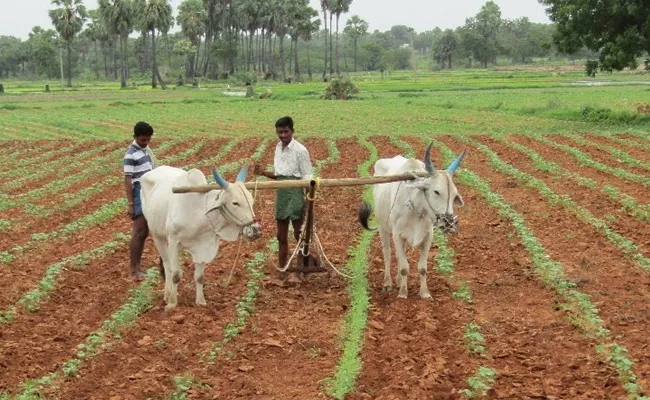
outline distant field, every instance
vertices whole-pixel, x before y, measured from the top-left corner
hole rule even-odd
[[[360,98],[350,101],[321,101],[325,83],[255,85],[256,98],[229,96],[224,82],[205,82],[200,90],[185,88],[153,91],[146,87],[119,91],[115,83],[81,84],[73,90],[36,93],[46,82],[6,82],[0,105],[0,399],[154,398],[159,399],[227,398],[256,399],[378,399],[535,398],[558,399],[646,399],[650,389],[650,301],[650,116],[637,109],[650,103],[650,76],[638,73],[586,79],[580,70],[550,68],[422,73],[415,82],[411,73],[356,75]],[[230,286],[223,285],[238,255],[238,243],[223,243],[216,261],[206,268],[205,291],[208,307],[193,306],[192,266],[185,265],[177,310],[165,313],[154,245],[148,240],[143,262],[151,268],[148,280],[136,287],[127,276],[129,222],[120,167],[135,121],[148,120],[156,130],[152,145],[161,163],[209,172],[216,166],[230,180],[243,164],[273,163],[276,118],[293,115],[298,137],[308,146],[318,176],[326,178],[367,176],[377,158],[403,155],[421,157],[427,143],[433,141],[435,166],[443,169],[463,148],[469,151],[454,179],[466,205],[458,210],[460,232],[450,237],[437,236],[429,258],[428,284],[433,301],[418,299],[417,253],[410,253],[409,299],[398,301],[396,293],[382,293],[383,265],[379,238],[359,228],[356,210],[371,188],[358,187],[322,190],[315,200],[316,228],[330,261],[355,277],[347,280],[335,275],[312,275],[299,287],[284,287],[275,279],[276,255],[272,192],[258,192],[254,207],[265,228],[262,240],[244,243]],[[273,93],[267,100],[257,98],[268,89]]]

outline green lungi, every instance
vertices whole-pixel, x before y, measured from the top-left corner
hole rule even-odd
[[[303,188],[288,188],[284,189],[276,189],[275,216],[275,220],[297,220],[303,217],[305,201],[305,193]],[[277,180],[296,180],[300,178],[290,176],[277,176]]]

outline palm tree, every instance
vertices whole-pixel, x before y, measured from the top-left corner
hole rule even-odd
[[[352,0],[334,0],[333,8],[332,10],[336,16],[336,72],[338,76],[340,76],[339,61],[339,21],[341,13],[347,13],[351,4]]]
[[[314,17],[318,16],[318,12],[310,7],[307,8],[311,11],[309,12],[305,11],[304,19],[300,20],[297,25],[297,31],[299,38],[307,43],[307,64],[309,80],[312,80],[312,73],[310,59],[310,44],[314,33],[318,32],[320,25],[320,19],[312,20]],[[296,55],[296,61],[297,59],[297,53]]]
[[[67,86],[71,88],[72,84],[71,46],[72,42],[77,34],[81,31],[87,15],[86,9],[80,0],[52,0],[52,4],[58,7],[49,11],[49,15],[55,28],[61,37],[66,42],[67,52],[67,69],[68,79]]]
[[[188,54],[189,67],[186,71],[186,77],[191,78],[195,76],[195,67],[198,62],[201,42],[201,38],[205,33],[205,29],[207,22],[207,13],[203,5],[202,0],[184,0],[180,5],[178,9],[177,23],[181,26],[181,31],[197,49],[196,54]]]
[[[104,24],[110,33],[119,37],[120,43],[121,88],[126,88],[126,82],[128,75],[128,50],[127,46],[128,36],[133,30],[134,20],[133,6],[130,0],[99,0],[99,11]]]
[[[322,79],[324,80],[326,75],[327,65],[327,36],[327,12],[330,8],[331,2],[333,0],[320,0],[321,8],[323,12],[324,32],[324,62],[325,62],[322,75]]]
[[[160,83],[163,90],[167,87],[160,75],[158,68],[156,54],[156,30],[165,34],[167,33],[173,24],[172,9],[168,0],[141,0],[136,3],[137,14],[139,15],[138,25],[141,31],[150,31],[152,39],[152,88],[157,88],[156,80]]]
[[[99,79],[99,60],[98,41],[100,40],[102,27],[98,10],[88,10],[88,14],[91,19],[91,21],[88,25],[85,31],[89,39],[93,42],[95,55],[95,74],[97,79]]]
[[[369,26],[367,22],[359,17],[358,15],[354,15],[347,20],[345,28],[343,32],[353,39],[354,47],[354,71],[357,72],[357,59],[358,39],[366,34]]]

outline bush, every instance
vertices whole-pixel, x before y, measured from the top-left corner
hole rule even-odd
[[[591,77],[595,77],[598,69],[598,61],[587,61],[585,65],[585,71],[587,75]]]
[[[348,100],[353,98],[353,95],[359,94],[359,88],[352,82],[347,78],[343,80],[339,79],[332,79],[327,87],[323,98],[330,100],[334,99],[341,100]]]

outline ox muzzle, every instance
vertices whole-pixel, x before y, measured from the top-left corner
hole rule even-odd
[[[444,214],[442,215],[437,215],[435,223],[435,227],[439,229],[442,233],[447,234],[454,234],[458,232],[459,224],[459,219],[457,215],[449,214]]]

